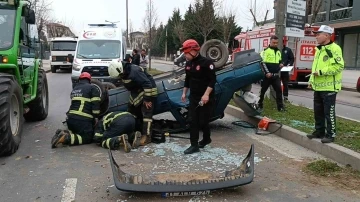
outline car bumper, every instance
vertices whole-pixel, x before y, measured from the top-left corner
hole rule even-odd
[[[116,188],[122,191],[135,192],[155,192],[159,193],[174,192],[192,192],[208,190],[213,190],[239,186],[248,184],[252,182],[254,177],[254,145],[251,145],[250,151],[247,156],[242,162],[239,167],[235,169],[230,171],[226,171],[225,177],[213,179],[191,181],[187,182],[175,181],[171,179],[167,180],[166,179],[166,183],[150,180],[153,179],[157,179],[150,176],[141,176],[129,174],[124,172],[119,166],[116,162],[113,156],[111,151],[109,149],[109,153],[110,163],[112,168],[114,180]]]
[[[65,66],[71,68],[72,67],[72,63],[66,62],[51,62],[51,66]]]

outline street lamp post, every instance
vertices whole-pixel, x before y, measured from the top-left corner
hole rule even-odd
[[[152,0],[149,0],[149,51],[148,55],[149,59],[149,70],[151,70],[151,49],[152,33],[151,35],[152,29]]]
[[[129,34],[128,25],[128,0],[126,0],[126,43],[129,43],[130,46],[130,43],[128,39]],[[128,47],[130,47],[129,45]]]
[[[165,61],[167,61],[167,54],[168,56],[167,50],[168,46],[167,48],[168,40],[168,34],[167,25],[166,28],[166,36],[165,49]]]

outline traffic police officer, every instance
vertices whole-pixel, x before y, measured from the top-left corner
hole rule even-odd
[[[341,90],[342,84],[342,72],[344,68],[344,62],[341,47],[331,41],[331,36],[333,33],[333,28],[325,25],[322,25],[316,33],[316,38],[319,45],[316,49],[315,58],[312,67],[312,74],[309,80],[310,86],[314,91],[314,107],[315,127],[315,131],[307,136],[309,138],[322,138],[321,143],[328,143],[333,142],[336,135],[336,121],[335,106],[337,93]]]
[[[281,84],[280,73],[279,75],[280,69],[284,66],[281,62],[282,60],[281,51],[277,48],[278,44],[278,37],[274,36],[270,37],[270,42],[269,47],[268,47],[261,52],[261,56],[264,62],[268,69],[269,73],[266,74],[266,76],[261,83],[261,90],[259,103],[259,107],[262,111],[263,107],[263,102],[265,94],[271,84],[272,88],[273,87],[276,92],[276,99],[277,107],[278,111],[284,111],[284,108],[282,96]]]
[[[52,139],[51,143],[53,148],[57,147],[57,145],[61,143],[64,145],[78,145],[87,144],[91,143],[93,138],[94,132],[93,128],[95,124],[100,113],[100,92],[95,86],[91,85],[91,76],[88,72],[83,72],[79,78],[79,82],[73,89],[70,96],[71,98],[71,105],[69,110],[67,113],[67,117],[66,122],[69,130],[57,130],[55,135]]]
[[[104,116],[102,120],[99,121],[95,130],[94,141],[102,147],[108,149],[115,150],[119,149],[120,145],[124,146],[124,151],[127,153],[131,151],[131,148],[136,149],[139,147],[139,142],[142,134],[138,131],[135,132],[135,117],[131,113],[127,112],[115,111],[117,112],[111,112]],[[132,144],[128,143],[131,142]]]
[[[128,62],[112,62],[109,66],[108,71],[110,76],[114,78],[120,78],[122,81],[124,86],[130,93],[129,101],[128,110],[131,114],[135,115],[137,120],[137,124],[136,129],[142,131],[140,143],[143,146],[151,142],[152,130],[152,119],[154,107],[154,103],[157,96],[157,89],[156,84],[152,76],[147,73],[142,67],[132,64]]]
[[[182,50],[184,53],[187,60],[185,67],[186,72],[185,83],[181,100],[186,103],[186,96],[189,88],[190,90],[190,94],[189,101],[190,99],[189,114],[191,119],[190,126],[190,138],[191,146],[183,152],[186,154],[190,154],[201,151],[198,148],[204,148],[206,145],[211,143],[209,123],[209,119],[212,114],[214,103],[214,88],[216,81],[215,67],[213,61],[200,55],[200,46],[195,40],[189,39],[184,42],[182,46]],[[203,138],[199,143],[199,132],[200,128],[203,132]]]

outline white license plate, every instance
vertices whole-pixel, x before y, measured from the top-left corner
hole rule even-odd
[[[206,195],[210,194],[210,190],[205,190],[207,191],[202,191],[186,192],[177,192],[163,193],[162,196],[165,197],[180,196],[187,196]]]

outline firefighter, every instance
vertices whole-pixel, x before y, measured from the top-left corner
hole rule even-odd
[[[274,36],[270,37],[270,42],[269,47],[265,48],[261,53],[261,56],[268,69],[269,73],[267,73],[265,77],[261,83],[261,90],[259,104],[259,109],[262,110],[263,108],[263,102],[265,94],[269,87],[272,86],[276,92],[276,99],[277,107],[278,111],[285,111],[282,96],[281,82],[280,75],[280,69],[284,66],[281,61],[282,61],[281,51],[277,48],[278,44],[278,37]]]
[[[282,61],[284,66],[293,66],[294,62],[294,55],[291,49],[285,45],[284,46],[283,44],[282,55]],[[288,101],[288,86],[290,75],[288,71],[286,72],[281,72],[281,80],[283,84],[284,88],[283,91],[284,101]],[[285,42],[283,43],[285,44]]]
[[[120,145],[122,145],[126,153],[130,152],[132,148],[136,150],[139,146],[141,135],[142,134],[138,131],[135,132],[135,117],[131,113],[127,112],[115,111],[117,112],[111,112],[104,116],[102,120],[99,121],[95,129],[94,142],[98,144],[102,147],[107,149],[116,150],[120,148]],[[128,143],[131,142],[132,144]]]
[[[186,96],[189,89],[190,89],[190,95],[189,99],[190,103],[189,108],[189,114],[191,119],[190,126],[190,138],[191,146],[183,152],[186,154],[190,154],[201,151],[198,148],[202,148],[211,143],[209,123],[209,119],[212,114],[214,103],[214,86],[216,82],[215,65],[214,67],[213,61],[200,55],[200,46],[195,40],[189,39],[184,42],[182,46],[182,50],[184,53],[187,61],[185,66],[186,74],[184,88],[181,100],[186,103]],[[199,130],[201,129],[203,133],[203,138],[199,143]]]
[[[91,76],[88,72],[83,72],[79,78],[79,82],[73,89],[70,96],[71,100],[71,105],[69,110],[67,113],[67,117],[66,122],[69,130],[57,130],[55,135],[52,139],[51,143],[53,148],[57,147],[61,143],[64,145],[70,145],[68,146],[87,144],[91,143],[93,138],[94,132],[93,128],[97,121],[100,113],[100,103],[101,99],[99,90],[95,86],[91,85]]]
[[[309,80],[309,88],[313,89],[314,93],[314,107],[315,131],[311,134],[307,135],[308,138],[321,138],[321,143],[329,143],[334,141],[336,134],[336,121],[335,106],[337,93],[341,90],[342,84],[342,72],[344,68],[344,62],[342,54],[342,50],[340,46],[331,41],[331,36],[333,33],[333,28],[325,25],[322,25],[316,33],[316,38],[319,45],[317,46],[312,67],[312,73]]]
[[[109,66],[108,71],[110,76],[114,78],[120,78],[122,81],[124,86],[130,93],[128,111],[135,116],[137,120],[136,129],[143,132],[140,141],[140,145],[143,146],[151,142],[152,130],[152,119],[154,107],[154,103],[156,99],[157,95],[157,89],[156,84],[152,76],[147,73],[142,67],[132,64],[128,62],[112,62]]]

